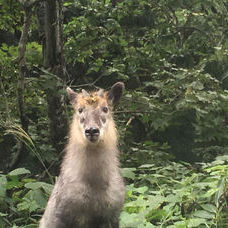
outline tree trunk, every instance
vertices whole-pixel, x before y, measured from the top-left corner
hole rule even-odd
[[[46,91],[47,95],[48,110],[48,114],[50,131],[51,142],[53,147],[57,152],[61,152],[63,148],[64,143],[66,134],[67,134],[68,126],[62,95],[60,93],[60,89],[62,89],[63,83],[64,81],[65,83],[64,64],[63,50],[62,27],[62,0],[48,0],[45,2],[44,9],[45,15],[44,26],[45,42],[43,42],[44,66],[51,74],[49,75],[52,82]]]
[[[19,112],[21,123],[23,130],[27,132],[28,128],[28,119],[25,110],[26,110],[25,105],[24,96],[25,84],[25,80],[27,73],[27,69],[25,60],[26,46],[28,38],[29,27],[30,27],[32,13],[30,7],[24,7],[24,11],[25,13],[24,18],[24,22],[20,39],[19,43],[18,54],[19,73],[18,82],[18,89],[17,87],[18,93],[18,102]]]
[[[19,43],[18,48],[18,62],[19,70],[18,75],[17,94],[18,108],[21,125],[22,129],[26,132],[28,132],[28,127],[29,123],[28,118],[26,112],[26,107],[24,93],[25,95],[25,79],[27,75],[28,70],[27,69],[25,58],[26,48],[26,46],[28,39],[29,28],[31,23],[32,9],[32,7],[30,6],[25,5],[20,2],[22,5],[24,9],[24,19],[23,26]],[[17,150],[15,154],[13,154],[10,164],[9,163],[9,168],[11,168],[17,165],[23,158],[27,156],[27,152],[25,145],[22,141],[18,141],[17,146]]]

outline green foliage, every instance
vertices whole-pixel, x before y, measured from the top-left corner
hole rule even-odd
[[[145,0],[102,1],[97,0],[64,1],[64,25],[66,69],[69,84],[81,88],[80,84],[90,88],[98,87],[107,88],[119,80],[125,82],[126,88],[123,101],[114,113],[119,127],[122,170],[127,182],[127,190],[126,202],[121,217],[121,227],[178,227],[227,227],[227,183],[228,169],[227,165],[228,143],[228,63],[228,46],[227,37],[228,7],[226,1],[194,0],[161,0],[157,1]],[[17,151],[17,142],[23,142],[27,145],[28,155],[18,167],[24,167],[0,175],[0,227],[36,227],[51,189],[50,185],[33,177],[44,168],[51,182],[52,178],[46,169],[52,167],[55,172],[60,156],[54,153],[48,131],[46,94],[56,88],[56,93],[65,95],[65,83],[59,77],[42,68],[42,47],[39,41],[36,20],[32,21],[26,55],[27,74],[25,81],[25,94],[26,114],[29,120],[29,130],[25,133],[20,127],[17,99],[18,59],[18,47],[14,46],[18,41],[17,32],[21,31],[23,12],[19,2],[4,0],[0,5],[0,33],[14,38],[14,40],[0,40],[0,89],[3,99],[0,100],[0,169],[5,170],[11,158]],[[203,165],[194,162],[199,160]]]
[[[26,56],[26,61],[27,61],[29,65],[33,66],[35,65],[37,66],[42,64],[42,46],[38,44],[35,42],[30,42],[29,44],[28,42],[26,49],[27,49]]]
[[[41,210],[43,210],[46,204],[47,200],[46,194],[49,195],[52,190],[52,185],[42,182],[37,182],[34,178],[30,178],[31,172],[24,168],[19,168],[10,172],[6,175],[0,174],[0,226],[4,228],[7,227],[19,227],[23,228],[32,227],[37,227],[37,223],[40,217],[39,212]]]
[[[128,90],[123,105],[128,112],[122,115],[125,119],[134,120],[130,122],[126,129],[128,141],[147,141],[153,139],[161,143],[168,142],[177,159],[189,161],[199,160],[199,158],[211,159],[222,150],[227,147],[227,128],[226,119],[227,105],[226,74],[227,70],[226,57],[227,45],[224,38],[225,32],[224,24],[226,20],[225,14],[227,7],[223,2],[215,3],[208,1],[177,1],[164,1],[152,2],[147,0],[139,1],[124,0],[112,7],[111,2],[103,1],[81,1],[69,4],[79,12],[65,27],[66,43],[66,58],[77,70],[75,79],[81,79],[82,75],[86,78],[87,83],[102,85],[118,80],[125,81]],[[221,149],[213,154],[204,154],[204,151],[219,145]],[[220,70],[220,65],[224,65],[220,72],[215,72],[210,66],[210,62]],[[131,134],[139,129],[139,123],[143,131],[136,134]],[[183,150],[182,144],[187,145]]]
[[[21,18],[22,14],[22,10],[20,6],[19,2],[15,1],[3,0],[0,4],[0,30],[4,30],[13,32],[15,28],[16,29],[19,29],[20,27]]]
[[[126,201],[123,211],[120,218],[120,227],[126,228],[129,227],[171,227],[227,227],[227,214],[228,202],[227,198],[228,186],[228,173],[227,156],[220,156],[213,163],[200,165],[195,168],[187,163],[178,163],[166,161],[166,166],[161,166],[153,164],[146,164],[142,165],[137,168],[125,168],[121,171],[128,182],[127,186]],[[33,224],[35,228],[45,206],[53,186],[44,182],[38,181],[30,177],[30,171],[24,168],[19,168],[10,172],[6,175],[0,174],[0,198],[1,202],[0,213],[0,221],[1,227],[15,226],[16,227],[26,227]]]
[[[228,167],[225,161],[227,161],[227,157],[219,157],[216,161],[211,164],[204,164],[201,170],[200,164],[195,170],[190,164],[186,163],[182,164],[168,161],[166,166],[145,165],[141,166],[137,169],[132,169],[124,170],[123,174],[132,184],[127,185],[127,195],[126,202],[124,206],[124,210],[121,215],[121,227],[167,227],[171,228],[182,227],[225,227],[228,225],[226,217],[228,203],[227,198],[228,181],[227,177]],[[131,175],[128,174],[131,170]]]

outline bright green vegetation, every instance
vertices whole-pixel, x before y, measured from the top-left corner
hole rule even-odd
[[[83,88],[92,89],[97,87],[108,88],[116,81],[123,81],[126,86],[124,97],[114,113],[120,136],[121,164],[127,187],[126,201],[120,223],[122,228],[146,227],[173,228],[209,227],[220,228],[228,227],[228,35],[227,31],[228,17],[228,1],[196,0],[80,0],[63,1],[64,68],[62,76],[44,61],[45,52],[42,43],[42,32],[37,17],[38,4],[33,7],[25,54],[26,70],[24,79],[19,76],[18,44],[22,29],[24,9],[18,1],[4,0],[0,5],[0,186],[0,228],[17,227],[25,228],[36,227],[41,216],[58,172],[62,155],[61,150],[66,141],[61,135],[61,141],[53,132],[66,132],[61,123],[71,118],[71,108],[66,98],[65,87],[70,84],[74,90]],[[24,100],[24,108],[18,108],[18,84],[23,81],[25,85],[23,92]],[[21,110],[26,118],[25,125],[21,121]]]

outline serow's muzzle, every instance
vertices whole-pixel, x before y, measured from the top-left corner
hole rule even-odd
[[[91,127],[85,130],[85,135],[88,140],[92,142],[96,142],[98,139],[100,134],[100,130],[99,129],[94,127]]]

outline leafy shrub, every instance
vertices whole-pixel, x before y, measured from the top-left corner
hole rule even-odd
[[[214,162],[206,164],[199,164],[194,167],[187,163],[183,163],[167,162],[165,166],[153,164],[146,164],[142,165],[137,168],[124,168],[122,170],[127,182],[127,187],[126,200],[123,211],[120,218],[120,227],[126,228],[141,227],[166,227],[170,228],[183,227],[217,227],[222,228],[227,226],[228,192],[228,173],[227,156],[220,156]],[[6,175],[0,173],[0,198],[1,202],[0,213],[0,223],[1,227],[36,227],[53,187],[54,186],[30,177],[31,175],[30,171],[24,168],[19,168],[10,172]]]
[[[34,178],[30,178],[30,171],[24,168],[19,168],[10,172],[6,175],[0,173],[0,226],[4,228],[7,227],[19,227],[28,228],[37,227],[37,223],[40,217],[40,211],[42,211],[46,205],[47,199],[46,195],[50,195],[53,186],[47,183],[43,182],[36,181]]]
[[[227,161],[227,156],[219,158],[214,162],[210,164],[204,164],[202,169],[200,164],[196,168],[187,163],[182,163],[168,162],[166,166],[157,166],[152,164],[142,165],[137,169],[127,168],[122,171],[124,175],[132,184],[127,185],[127,198],[124,206],[124,210],[121,215],[121,227],[166,227],[170,228],[199,227],[227,227],[227,216],[228,200],[227,195],[228,185],[228,181],[227,177],[228,167],[225,161]]]
[[[228,169],[226,161],[228,152],[227,127],[228,118],[227,35],[227,5],[226,1],[192,0],[179,1],[167,0],[152,1],[148,0],[101,1],[87,0],[64,0],[64,11],[69,14],[64,24],[66,67],[69,81],[78,87],[82,86],[107,88],[117,80],[125,81],[126,91],[122,104],[115,112],[115,117],[118,123],[120,135],[121,157],[124,175],[127,181],[127,195],[124,210],[121,215],[121,227],[227,227],[227,183]],[[18,68],[17,63],[17,47],[0,43],[0,88],[4,98],[0,102],[0,113],[1,121],[12,124],[9,128],[1,125],[0,131],[1,166],[7,163],[5,157],[15,151],[15,139],[25,141],[25,137],[30,141],[28,147],[35,142],[28,154],[32,168],[53,167],[53,162],[58,161],[58,156],[53,151],[47,129],[48,122],[45,92],[56,87],[60,88],[57,92],[64,96],[65,83],[46,70],[40,69],[42,62],[42,49],[35,37],[37,25],[33,23],[29,39],[36,41],[28,43],[26,57],[29,75],[26,79],[25,102],[28,108],[27,113],[30,123],[26,137],[17,135],[22,132],[18,127],[19,118],[16,101]],[[52,186],[40,181],[38,177],[33,177],[27,169],[19,168],[7,174],[0,174],[0,227],[36,227]],[[17,1],[0,3],[0,23],[1,35],[5,31],[15,33],[21,30],[22,7]],[[6,138],[6,128],[15,138]],[[14,37],[10,44],[19,41]],[[201,164],[192,163],[196,161],[205,162]],[[34,165],[38,158],[41,163]],[[183,160],[193,164],[181,162]]]

